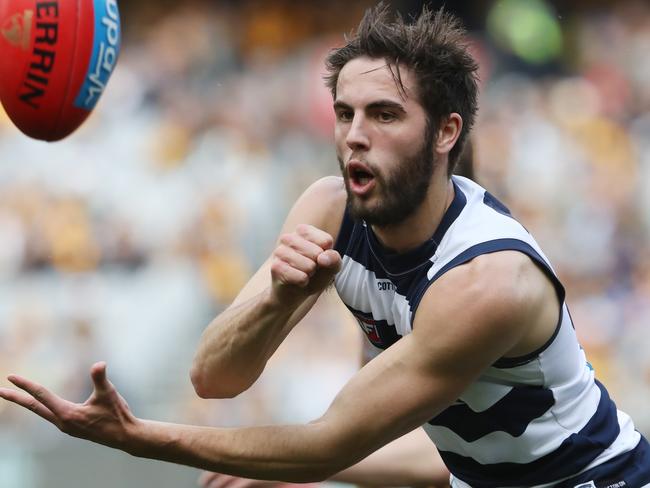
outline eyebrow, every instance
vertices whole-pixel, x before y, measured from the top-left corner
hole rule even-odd
[[[407,113],[402,104],[391,100],[379,100],[368,104],[364,109],[368,110],[387,109],[385,108],[396,110],[402,113]],[[333,107],[335,110],[340,109],[353,109],[350,105],[340,100],[334,101]]]

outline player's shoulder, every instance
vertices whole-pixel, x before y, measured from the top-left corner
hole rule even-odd
[[[342,177],[336,176],[326,176],[317,180],[308,187],[304,193],[304,194],[317,199],[324,199],[324,203],[328,203],[341,206],[345,206],[346,196],[345,185]]]
[[[494,296],[515,299],[531,292],[535,281],[544,278],[543,274],[539,272],[537,265],[525,254],[516,250],[505,250],[496,252],[482,254],[473,259],[449,273],[449,277],[456,280],[468,281],[474,284],[473,292],[489,298]]]
[[[289,225],[309,224],[317,227],[327,232],[336,240],[343,218],[347,197],[344,183],[342,177],[327,176],[317,180],[308,187],[297,200],[290,213],[288,220]]]
[[[518,251],[507,250],[480,255],[468,262],[452,269],[431,285],[423,298],[419,308],[429,311],[436,310],[450,318],[456,315],[470,315],[478,322],[484,322],[492,327],[496,324],[503,329],[504,334],[512,326],[525,323],[548,298],[548,278],[529,257]]]

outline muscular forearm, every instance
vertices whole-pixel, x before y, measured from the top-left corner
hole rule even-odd
[[[275,426],[228,429],[193,426],[146,421],[140,421],[134,433],[129,436],[127,452],[135,456],[166,461],[248,478],[294,482],[322,481],[344,467],[340,463],[340,456],[335,449],[329,449],[328,435],[323,426],[316,423],[296,426]]]
[[[201,397],[219,398],[232,397],[248,388],[262,372],[267,361],[295,324],[306,314],[322,291],[332,282],[341,265],[341,257],[332,247],[335,240],[330,234],[312,225],[299,223],[302,219],[301,212],[294,208],[283,228],[286,232],[282,234],[272,255],[244,287],[231,307],[217,317],[206,329],[201,339],[192,368],[191,377],[196,391]]]
[[[260,375],[267,361],[295,324],[304,316],[310,305],[307,301],[282,304],[272,299],[270,292],[266,290],[244,302],[228,309],[215,318],[203,333],[192,367],[191,374],[193,386],[200,396],[208,398],[225,398],[234,396],[248,388]]]

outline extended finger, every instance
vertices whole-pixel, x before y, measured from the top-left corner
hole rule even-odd
[[[306,224],[301,224],[296,227],[296,233],[302,237],[315,244],[323,250],[331,249],[334,244],[332,236],[328,233],[314,226]]]
[[[6,388],[0,388],[0,397],[6,400],[14,403],[34,412],[35,413],[46,420],[56,425],[57,423],[57,418],[50,410],[32,396],[26,393]]]
[[[7,379],[13,384],[26,392],[43,405],[50,411],[55,414],[61,410],[66,403],[63,399],[52,393],[44,387],[32,381],[20,376],[14,375],[10,375]]]
[[[106,371],[106,362],[99,362],[91,365],[90,375],[97,393],[105,393],[112,390],[112,386],[107,378]]]

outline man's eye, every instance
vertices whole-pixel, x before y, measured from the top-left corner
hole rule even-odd
[[[338,121],[347,122],[352,120],[353,115],[351,111],[339,111],[337,114]]]
[[[392,121],[396,119],[396,117],[393,113],[389,112],[380,112],[379,115],[379,120],[383,122],[388,122]]]

